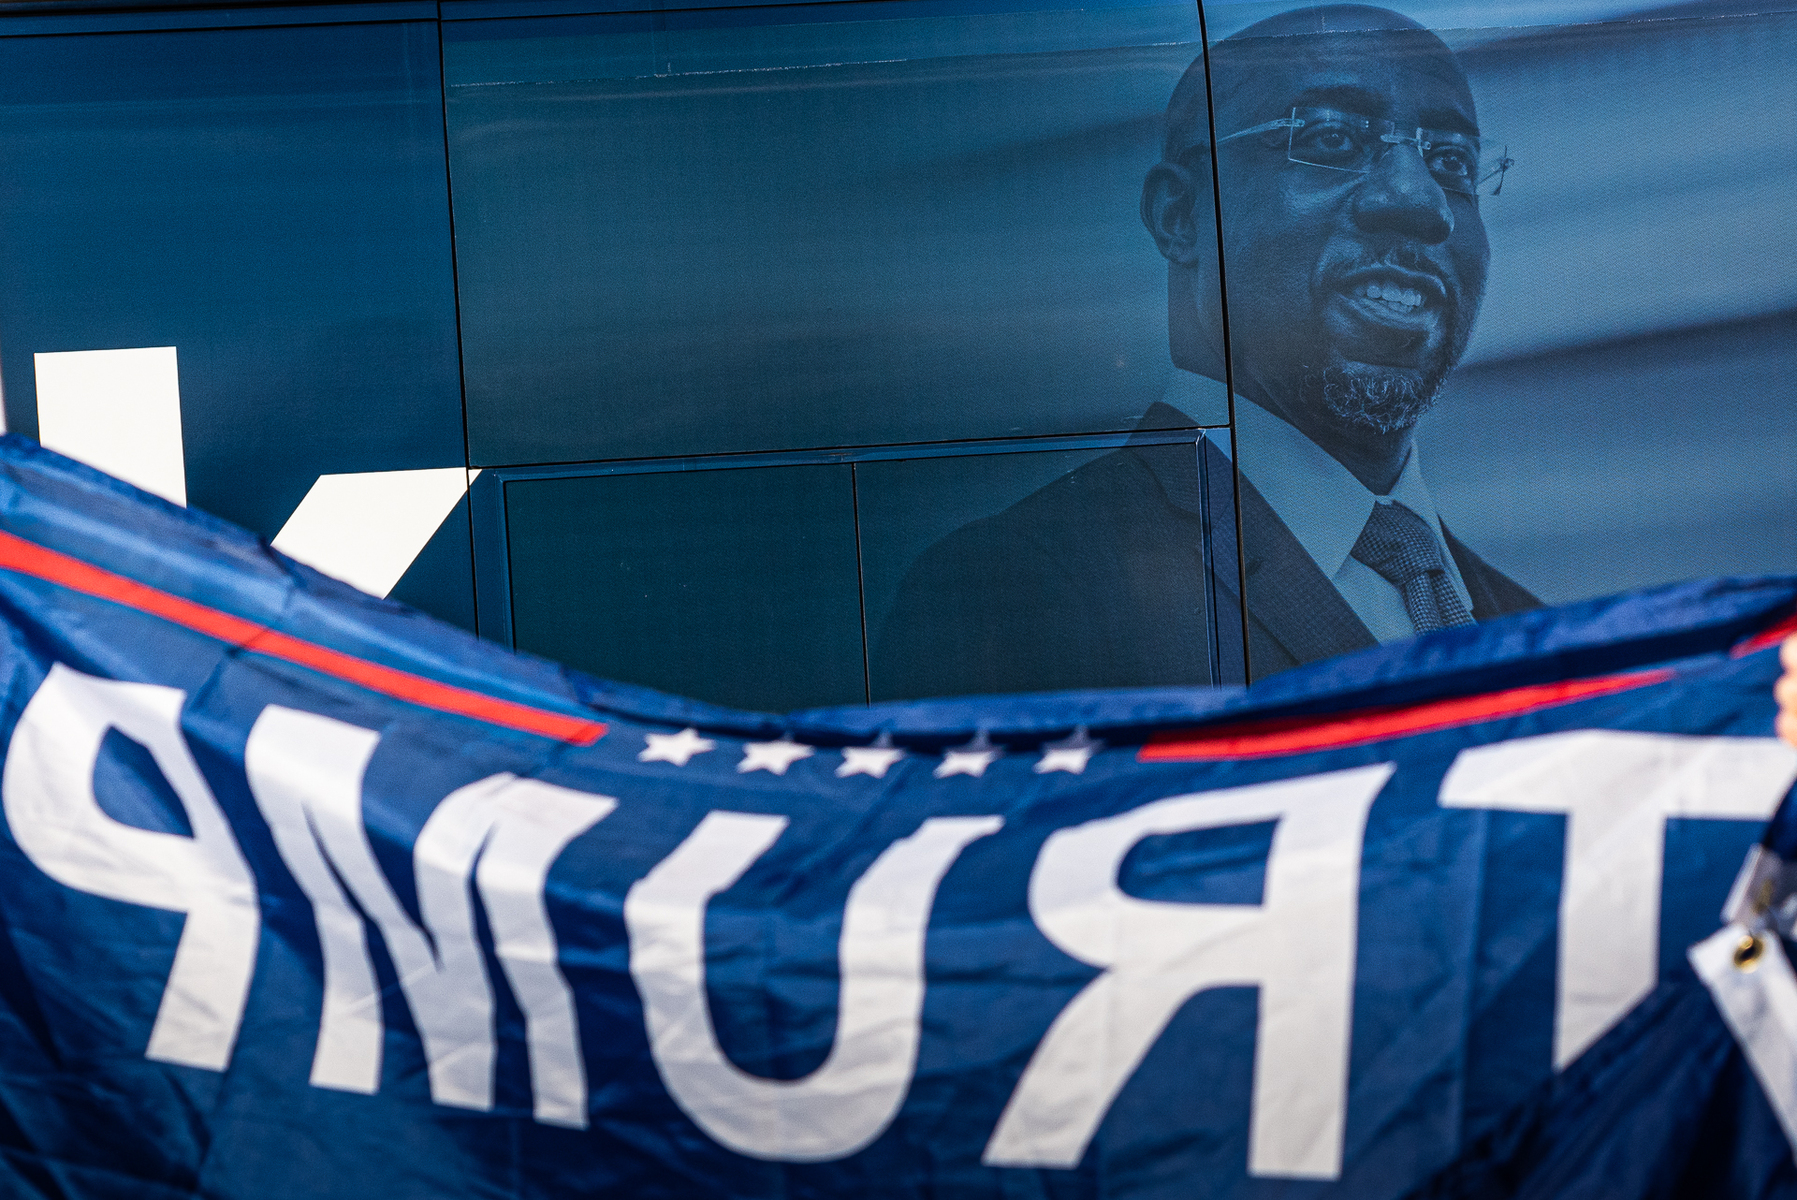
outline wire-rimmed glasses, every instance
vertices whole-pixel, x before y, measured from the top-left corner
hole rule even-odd
[[[1294,107],[1288,117],[1265,122],[1218,139],[1220,143],[1254,135],[1285,131],[1289,161],[1337,171],[1368,174],[1388,150],[1401,144],[1415,147],[1431,175],[1444,190],[1471,195],[1497,195],[1501,190],[1507,172],[1515,162],[1506,151],[1491,157],[1482,156],[1479,137],[1460,133],[1398,126],[1395,122],[1333,109]]]

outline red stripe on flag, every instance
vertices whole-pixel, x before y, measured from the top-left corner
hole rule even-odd
[[[1304,716],[1261,720],[1196,731],[1174,731],[1154,736],[1138,755],[1139,761],[1203,761],[1257,758],[1350,747],[1521,714],[1661,682],[1674,674],[1667,669],[1523,687],[1419,704],[1369,708],[1331,717]]]
[[[6,533],[0,533],[0,567],[44,580],[87,595],[118,603],[207,635],[244,650],[305,667],[409,703],[579,745],[591,745],[607,732],[604,723],[527,706],[374,663],[269,629],[252,621],[182,598]]]
[[[1738,644],[1731,653],[1732,657],[1741,657],[1781,643],[1788,637],[1797,633],[1797,614],[1793,614],[1778,623]]]

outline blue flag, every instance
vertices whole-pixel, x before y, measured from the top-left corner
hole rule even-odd
[[[1797,1124],[1797,992],[1784,950],[1797,815],[1777,812],[1797,776],[1797,752],[1771,738],[1775,644],[1797,608],[1797,578],[1710,581],[1518,616],[1332,660],[1245,689],[1109,691],[752,715],[588,679],[360,594],[275,554],[252,537],[8,437],[0,442],[0,603],[7,638],[0,737],[0,1194],[51,1197],[996,1197],[1763,1195],[1794,1189],[1788,1130]]]

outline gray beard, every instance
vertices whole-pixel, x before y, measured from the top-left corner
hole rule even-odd
[[[1432,371],[1420,377],[1406,373],[1377,373],[1333,367],[1306,373],[1301,382],[1301,394],[1307,407],[1319,404],[1344,424],[1380,433],[1393,433],[1413,427],[1434,405],[1447,371]]]

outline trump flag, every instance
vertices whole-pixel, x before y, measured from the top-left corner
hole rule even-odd
[[[752,714],[598,681],[487,643],[318,575],[235,529],[9,437],[0,441],[0,809],[0,1195],[29,1197],[774,1197],[1761,1196],[1797,1190],[1788,1133],[1797,1130],[1797,993],[1787,955],[1797,815],[1780,810],[1797,774],[1797,752],[1771,738],[1777,641],[1797,609],[1797,578],[1709,581],[1512,617],[1335,659],[1242,689],[1108,691]]]

